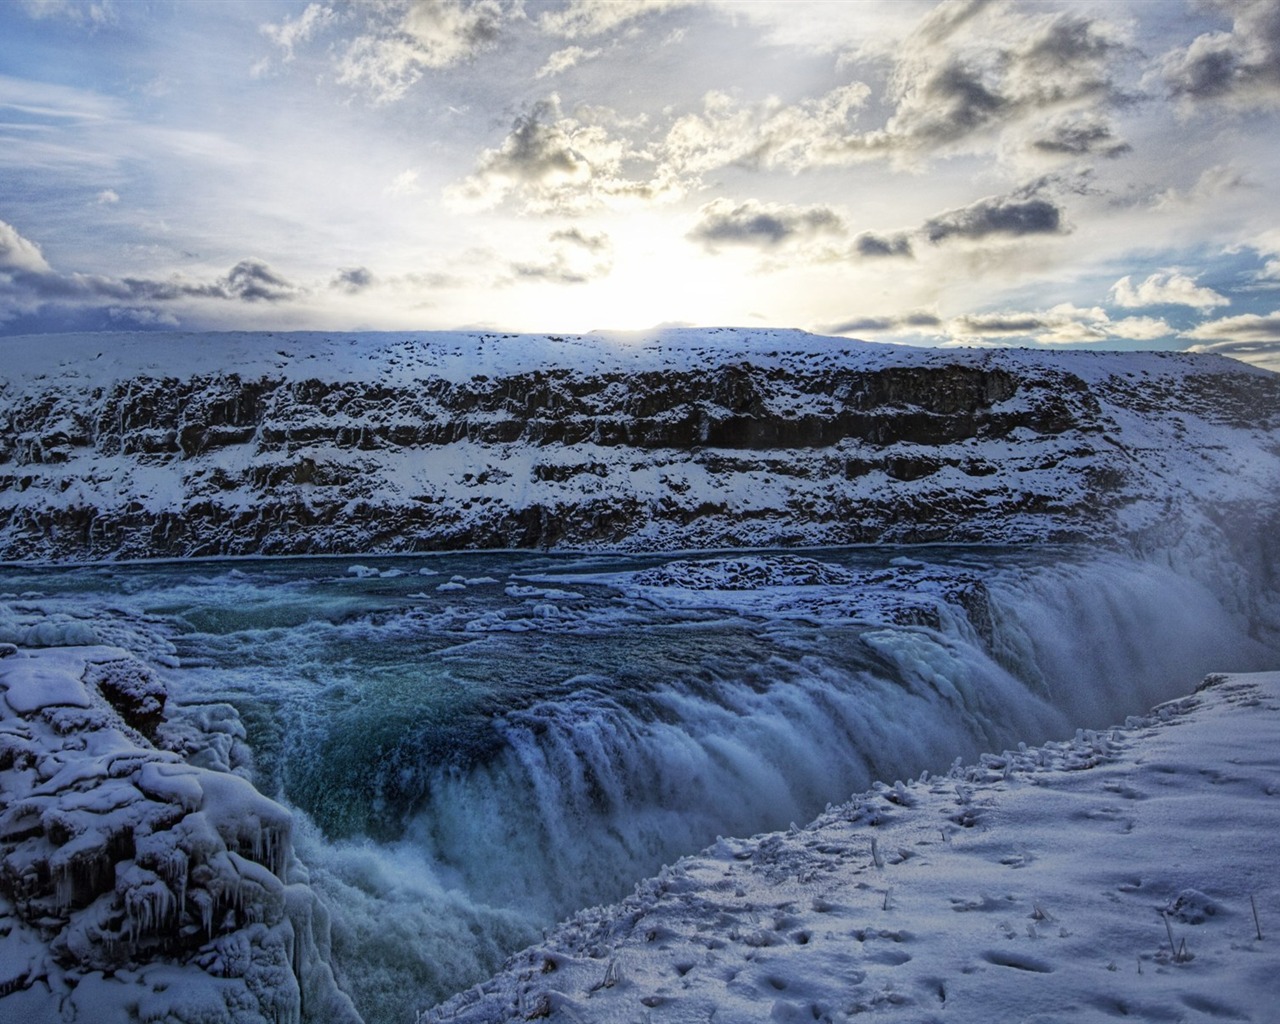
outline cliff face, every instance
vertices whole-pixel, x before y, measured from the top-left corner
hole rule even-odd
[[[485,336],[92,336],[26,340],[25,361],[0,392],[0,558],[83,559],[549,546],[667,549],[897,541],[1006,541],[1132,538],[1170,529],[1187,516],[1217,517],[1236,532],[1274,514],[1280,463],[1274,429],[1280,422],[1280,379],[1221,359],[1186,356],[1020,352],[924,352],[797,335],[675,332],[624,345],[593,339],[531,339]]]

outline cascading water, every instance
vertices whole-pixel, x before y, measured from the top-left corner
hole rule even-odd
[[[165,672],[171,692],[226,759],[236,750],[259,788],[298,809],[298,853],[332,914],[335,970],[369,1022],[412,1019],[412,1010],[478,981],[542,929],[579,907],[618,898],[660,866],[723,835],[743,835],[802,821],[878,779],[905,778],[987,750],[1108,724],[1189,689],[1207,670],[1256,668],[1275,658],[1203,586],[1154,564],[1077,550],[876,550],[813,551],[806,560],[768,554],[677,562],[504,554],[378,561],[379,572],[332,560],[7,573],[5,587],[36,592],[15,599],[16,619],[0,623],[0,640],[22,629],[22,608],[38,611],[45,629],[96,630],[100,638],[162,655],[167,637],[183,665]]]

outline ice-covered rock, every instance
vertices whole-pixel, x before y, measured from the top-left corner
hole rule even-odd
[[[101,1021],[243,1022],[356,1021],[355,1012],[336,986],[327,963],[327,919],[308,888],[292,877],[291,816],[240,776],[188,763],[177,752],[154,747],[166,700],[165,688],[147,668],[122,650],[102,646],[22,650],[6,644],[0,656],[0,1016],[7,1020],[90,1019]]]

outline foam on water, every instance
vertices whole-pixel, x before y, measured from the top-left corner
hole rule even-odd
[[[764,586],[718,589],[715,564],[667,573],[636,573],[656,562],[578,562],[515,554],[433,561],[426,582],[409,559],[398,576],[325,563],[257,563],[224,573],[169,567],[41,576],[42,595],[23,606],[87,626],[133,621],[151,645],[160,622],[187,667],[165,672],[172,693],[188,703],[234,704],[246,729],[256,784],[299,810],[299,853],[333,914],[335,970],[369,1021],[390,1020],[478,981],[543,928],[581,906],[617,899],[658,867],[723,835],[745,835],[802,821],[872,783],[943,769],[956,758],[1110,723],[1187,690],[1208,670],[1261,668],[1269,654],[1205,587],[1164,568],[1110,554],[923,551],[890,565],[891,552],[821,552],[838,584]],[[32,581],[14,577],[0,586],[15,591]]]

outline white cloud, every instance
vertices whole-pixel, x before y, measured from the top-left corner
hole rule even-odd
[[[532,281],[564,285],[584,284],[608,275],[613,267],[612,245],[606,234],[587,235],[577,228],[552,232],[547,238],[547,243],[532,259],[511,262],[508,268],[509,276],[500,280],[499,284],[513,284]]]
[[[116,5],[110,0],[30,0],[21,0],[21,6],[30,17],[39,20],[51,18],[61,18],[76,24],[96,28],[100,26],[115,23],[117,19]]]
[[[378,103],[400,99],[422,76],[424,71],[443,69],[466,61],[495,44],[506,16],[502,4],[495,0],[386,0],[370,8],[364,32],[351,41],[339,63],[339,82],[366,89]]]
[[[309,3],[300,15],[292,19],[286,18],[279,24],[262,24],[259,30],[284,52],[283,61],[288,62],[293,60],[295,47],[308,41],[322,28],[333,23],[335,19],[335,13],[331,7],[318,3]]]
[[[96,197],[96,203],[100,205],[106,205],[115,204],[120,201],[120,196],[113,189],[106,189],[99,192]]]
[[[558,96],[554,94],[517,118],[512,129],[500,146],[482,151],[475,172],[445,191],[445,201],[456,210],[489,209],[513,198],[528,212],[547,213],[579,212],[618,202],[659,200],[676,194],[671,183],[649,178],[635,178],[624,172],[624,163],[644,163],[647,156],[610,129],[614,112],[601,108],[582,108],[570,115],[563,114]]]
[[[1140,317],[1129,317],[1114,321],[1110,324],[1110,332],[1114,337],[1142,341],[1153,340],[1171,335],[1176,332],[1167,322],[1160,318],[1144,316]]]
[[[837,88],[817,98],[786,106],[774,98],[752,106],[741,106],[727,93],[713,91],[703,96],[703,111],[676,118],[660,147],[664,164],[674,175],[695,179],[700,175],[731,164],[759,169],[780,168],[793,171],[848,161],[840,142],[853,131],[853,124],[871,92],[865,83],[855,82]]]
[[[1243,190],[1255,190],[1259,187],[1257,182],[1239,167],[1231,164],[1222,164],[1206,168],[1185,192],[1172,187],[1159,194],[1153,202],[1154,208],[1161,210],[1212,203],[1222,197]]]
[[[1050,345],[1093,344],[1112,341],[1147,341],[1171,335],[1175,332],[1161,319],[1149,317],[1132,317],[1113,321],[1101,306],[1080,307],[1070,303],[1062,303],[1042,311],[1005,311],[957,316],[948,322],[947,328],[954,341],[967,343],[1022,339]]]
[[[645,16],[691,6],[696,0],[603,0],[571,0],[563,9],[546,13],[538,20],[539,27],[546,33],[570,39],[589,38],[616,31],[625,25]]]
[[[1210,11],[1217,10],[1232,19],[1231,30],[1205,33],[1195,38],[1190,45],[1167,53],[1161,61],[1161,71],[1170,95],[1189,105],[1208,102],[1225,102],[1236,107],[1263,107],[1280,105],[1280,4],[1273,0],[1209,0],[1201,6]]]
[[[1185,333],[1184,337],[1198,340],[1232,342],[1280,342],[1280,308],[1267,315],[1245,314],[1208,321]]]
[[[562,73],[582,62],[597,57],[602,51],[598,49],[587,50],[575,45],[556,51],[550,55],[544,65],[536,72],[534,77],[538,79]]]
[[[1126,275],[1112,286],[1109,293],[1113,302],[1122,307],[1131,308],[1160,305],[1180,305],[1203,311],[1230,304],[1230,299],[1209,288],[1197,285],[1194,279],[1175,271],[1165,271],[1152,274],[1137,285],[1133,285],[1131,276]]]
[[[406,169],[396,176],[384,190],[384,194],[393,197],[402,197],[412,195],[421,192],[421,187],[418,183],[419,173],[412,169]]]
[[[51,269],[37,244],[25,238],[10,224],[0,220],[0,273],[7,271],[14,271],[33,274],[43,274],[50,273]]]

